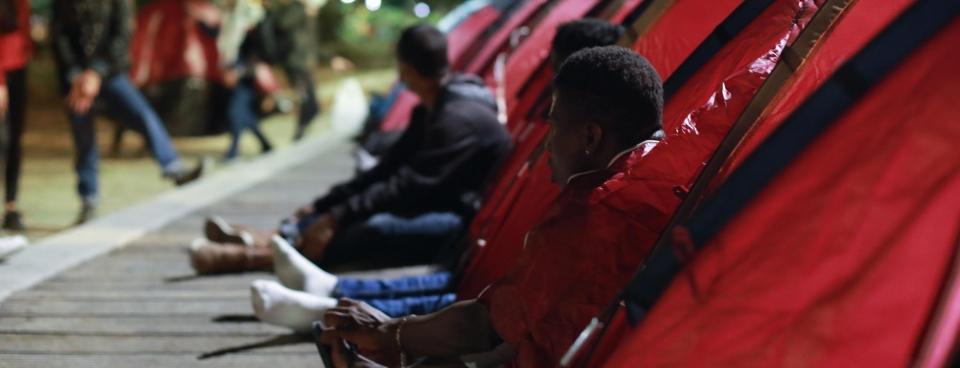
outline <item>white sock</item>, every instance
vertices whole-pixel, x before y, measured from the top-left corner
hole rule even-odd
[[[295,290],[301,291],[318,296],[330,296],[334,289],[338,280],[337,276],[324,271],[303,256],[284,239],[275,235],[271,240],[273,252],[274,271],[283,286]]]
[[[256,280],[251,285],[251,301],[255,314],[262,322],[290,328],[298,332],[308,332],[312,330],[312,321],[321,320],[325,311],[336,306],[337,300],[332,298],[317,296],[289,289],[272,280]]]

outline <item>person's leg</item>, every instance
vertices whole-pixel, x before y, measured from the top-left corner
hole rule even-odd
[[[24,128],[27,97],[26,84],[26,68],[17,69],[6,74],[9,97],[9,110],[7,122],[8,130],[8,142],[5,173],[5,213],[2,227],[9,230],[23,230],[24,228],[16,203],[21,172],[22,156],[22,136]]]
[[[389,279],[370,279],[339,277],[331,295],[335,297],[344,297],[356,299],[369,299],[398,298],[406,296],[418,296],[439,294],[447,292],[451,289],[450,283],[452,276],[450,272],[436,272],[431,274],[401,277]]]
[[[338,300],[328,297],[318,296],[290,289],[274,281],[262,280],[255,280],[251,286],[251,302],[256,316],[262,321],[266,323],[287,327],[299,332],[309,332],[313,321],[322,319],[325,312],[329,309],[336,306]]]
[[[430,213],[410,218],[405,218],[390,214],[382,213],[372,216],[364,222],[348,225],[338,230],[323,252],[323,257],[319,261],[320,266],[325,268],[357,261],[377,263],[381,262],[385,265],[418,264],[435,262],[439,253],[458,237],[463,227],[463,222],[457,215],[450,213]]]
[[[99,159],[96,145],[95,128],[92,113],[78,114],[68,111],[68,116],[75,149],[75,170],[78,178],[77,191],[82,201],[83,207],[76,223],[83,223],[91,218],[98,203],[98,164]]]
[[[317,101],[314,78],[309,70],[287,69],[287,76],[294,88],[299,100],[300,106],[298,115],[297,124],[294,140],[298,140],[303,137],[307,128],[312,121],[320,113],[320,106]]]
[[[422,315],[436,312],[452,304],[456,301],[456,295],[452,293],[421,296],[393,298],[375,299],[359,299],[383,312],[389,316],[395,318],[401,317],[413,314]]]
[[[258,118],[253,108],[256,96],[255,87],[251,78],[244,78],[233,89],[230,93],[228,105],[228,119],[230,124],[231,142],[228,150],[225,155],[225,159],[232,159],[237,156],[240,137],[245,129],[249,128],[254,134],[260,142],[261,148],[265,151],[271,148],[269,142],[260,130],[258,126]]]
[[[168,176],[180,172],[183,168],[179,158],[172,144],[169,136],[160,118],[153,108],[140,92],[134,86],[126,75],[118,75],[104,81],[100,96],[107,102],[106,106],[112,114],[121,119],[120,123],[142,134],[153,156],[160,166],[163,173]]]

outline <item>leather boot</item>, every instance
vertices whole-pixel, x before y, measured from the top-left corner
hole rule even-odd
[[[273,262],[272,249],[265,247],[248,247],[238,244],[210,244],[190,249],[191,265],[197,273],[202,275],[213,274],[238,273],[252,271],[264,271],[272,269]]]

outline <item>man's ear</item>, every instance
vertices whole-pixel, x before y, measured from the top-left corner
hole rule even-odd
[[[588,121],[585,125],[585,133],[584,138],[585,142],[585,148],[590,152],[595,152],[599,149],[601,142],[603,138],[604,131],[602,127],[597,123],[592,121]]]

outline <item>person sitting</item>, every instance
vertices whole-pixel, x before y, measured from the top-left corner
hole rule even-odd
[[[497,351],[497,363],[526,367],[556,366],[563,354],[590,319],[609,303],[644,259],[669,216],[674,203],[664,204],[622,194],[644,186],[669,191],[667,180],[629,176],[629,169],[644,162],[643,158],[659,143],[651,137],[659,137],[663,101],[661,79],[646,59],[632,51],[615,45],[580,50],[565,61],[554,80],[554,105],[550,114],[551,127],[547,143],[553,180],[564,188],[538,225],[529,232],[522,255],[508,274],[487,288],[478,299],[458,302],[436,313],[392,319],[363,302],[343,299],[323,316],[326,327],[321,342],[335,346],[336,357],[343,358],[341,339],[349,341],[360,355],[358,365],[407,366],[416,360],[431,364],[463,364],[466,356]]]
[[[446,39],[440,31],[430,25],[417,25],[405,29],[398,40],[396,51],[400,79],[420,97],[421,103],[413,109],[411,123],[402,137],[376,167],[332,188],[328,193],[301,209],[283,222],[277,232],[292,243],[311,261],[327,265],[361,261],[375,254],[384,259],[407,263],[433,262],[447,243],[457,237],[477,208],[486,183],[500,162],[512,148],[510,136],[496,118],[496,105],[492,95],[478,77],[451,73],[448,66]],[[201,241],[191,246],[191,264],[198,273],[203,274],[269,269],[273,263],[269,240],[272,233],[231,226],[215,218],[205,224],[205,235],[212,243]]]
[[[335,298],[345,297],[363,300],[389,316],[396,317],[412,314],[424,314],[434,312],[456,301],[454,272],[439,271],[426,274],[384,279],[367,279],[336,276],[320,268],[301,255],[281,238],[274,238],[272,243],[274,258],[273,269],[279,280],[255,280],[251,286],[252,306],[257,317],[263,322],[288,327],[297,331],[306,331],[310,329],[313,321],[320,319],[325,311],[336,304]],[[559,70],[561,62],[575,52],[589,47],[615,45],[625,31],[622,27],[600,19],[588,18],[571,21],[560,25],[552,42],[549,59],[554,71]]]

